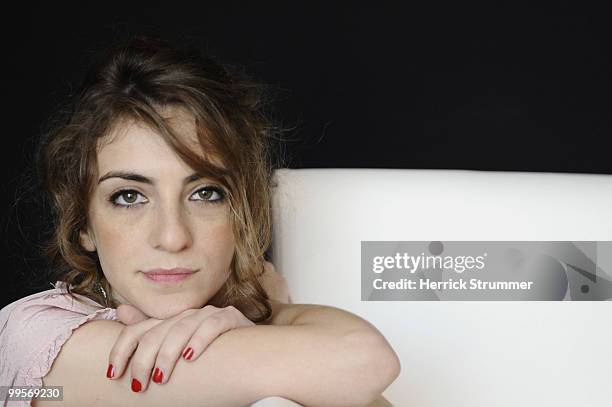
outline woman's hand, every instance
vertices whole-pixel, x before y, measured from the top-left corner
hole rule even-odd
[[[240,327],[246,327],[256,325],[233,306],[221,308],[209,305],[199,309],[188,309],[173,317],[165,320],[149,318],[135,307],[128,305],[120,305],[117,310],[119,321],[127,324],[117,340],[110,353],[107,377],[116,378],[122,376],[131,356],[132,360],[131,364],[132,390],[136,392],[145,391],[148,386],[150,376],[156,383],[165,384],[171,375],[175,365],[181,356],[186,360],[194,360],[202,354],[208,345],[224,332]]]

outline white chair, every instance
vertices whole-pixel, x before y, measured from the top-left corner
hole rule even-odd
[[[290,400],[282,397],[275,396],[271,396],[257,401],[249,406],[247,407],[301,407],[303,406]]]
[[[607,364],[612,358],[612,308],[608,301],[361,301],[361,241],[387,240],[392,241],[612,241],[612,175],[472,171],[460,170],[310,169],[280,169],[275,174],[278,185],[274,192],[274,236],[272,256],[276,269],[285,276],[293,302],[326,304],[347,310],[368,320],[382,332],[400,357],[402,369],[399,377],[383,394],[395,406],[443,407],[508,406],[612,406],[612,374]]]

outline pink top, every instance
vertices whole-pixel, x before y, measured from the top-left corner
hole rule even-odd
[[[115,308],[105,308],[98,303],[84,296],[77,294],[72,295],[86,302],[86,305],[73,299],[67,294],[65,282],[57,281],[53,288],[19,299],[0,310],[0,386],[42,386],[42,378],[47,374],[60,350],[73,331],[87,321],[103,319],[117,320]],[[1,406],[16,406],[23,407],[30,406],[30,401],[7,401],[0,395]]]

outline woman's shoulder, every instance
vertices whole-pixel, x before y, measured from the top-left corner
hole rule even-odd
[[[82,295],[74,293],[70,295],[67,290],[65,282],[57,281],[52,289],[35,293],[10,303],[0,310],[0,334],[4,335],[12,328],[40,330],[61,321],[72,319],[77,319],[95,314],[96,319],[116,319],[116,309],[106,308],[94,301]]]
[[[62,345],[66,342],[74,330],[88,321],[100,319],[116,320],[116,309],[106,308],[86,297],[78,294],[69,295],[64,282],[58,281],[52,289],[36,293],[14,301],[0,310],[0,359],[3,365],[0,374],[0,384],[13,386],[22,385],[42,386],[42,378],[49,370]]]
[[[265,262],[264,267],[264,272],[259,278],[263,287],[270,299],[284,303],[293,303],[289,293],[288,283],[282,274],[278,273],[272,263]]]
[[[29,310],[33,307],[42,306],[49,306],[55,308],[59,308],[72,311],[79,313],[87,312],[91,310],[96,310],[103,307],[98,303],[83,295],[72,293],[72,297],[68,294],[66,282],[58,281],[54,284],[50,284],[53,288],[43,291],[35,293],[19,299],[7,305],[0,310],[0,315],[7,315],[12,312]]]

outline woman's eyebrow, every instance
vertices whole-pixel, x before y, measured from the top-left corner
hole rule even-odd
[[[137,173],[126,171],[111,171],[103,175],[98,181],[98,185],[105,180],[112,178],[119,178],[127,180],[134,181],[154,185],[156,181],[154,178],[150,178]],[[203,178],[202,174],[194,173],[183,179],[183,185],[186,185],[192,182]]]

